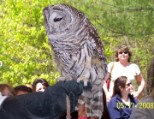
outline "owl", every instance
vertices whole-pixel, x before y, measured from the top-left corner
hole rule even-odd
[[[88,81],[92,84],[92,88],[90,92],[84,92],[81,96],[90,98],[92,93],[94,95],[99,92],[98,89],[102,90],[101,89],[105,78],[106,72],[106,67],[107,67],[105,58],[104,53],[104,49],[103,44],[96,30],[96,29],[84,14],[75,8],[71,6],[63,4],[56,4],[58,5],[53,5],[45,7],[43,11],[46,31],[50,43],[53,51],[54,51],[54,56],[57,66],[58,69],[61,75],[60,79],[65,80],[71,80],[75,79],[78,82],[83,81],[85,86],[86,86]]]
[[[86,86],[87,81],[93,82],[97,82],[97,78],[103,80],[106,73],[106,64],[105,57],[103,53],[103,46],[102,42],[99,37],[95,28],[89,21],[85,16],[85,15],[74,8],[70,6],[61,4],[60,5],[50,6],[44,8],[44,12],[45,24],[46,29],[48,38],[54,52],[56,64],[61,75],[66,80],[75,79],[78,81],[83,80]]]

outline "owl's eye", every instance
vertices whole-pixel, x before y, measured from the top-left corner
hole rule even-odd
[[[62,20],[62,18],[54,18],[54,22],[58,22]]]

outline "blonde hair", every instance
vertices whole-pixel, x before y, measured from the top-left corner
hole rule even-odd
[[[132,53],[129,48],[125,45],[122,45],[118,47],[116,51],[115,56],[116,57],[115,60],[118,61],[119,61],[118,54],[119,50],[121,52],[123,52],[123,51],[128,53],[129,56],[128,61],[129,62],[130,62],[132,54]]]

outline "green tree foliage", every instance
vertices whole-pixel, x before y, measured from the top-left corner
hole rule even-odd
[[[145,78],[149,62],[153,56],[151,50],[154,45],[154,40],[153,36],[154,32],[154,4],[152,0],[87,0],[24,0],[0,0],[0,53],[0,59],[3,63],[3,65],[0,69],[0,82],[5,82],[10,83],[14,85],[25,83],[31,83],[36,78],[41,77],[45,78],[49,80],[51,84],[55,83],[55,79],[60,76],[59,75],[56,69],[53,58],[52,51],[47,38],[44,26],[44,21],[42,13],[44,7],[50,5],[61,3],[68,4],[76,8],[85,13],[85,14],[93,24],[96,28],[104,44],[104,51],[108,62],[114,60],[114,51],[118,45],[122,44],[126,44],[132,49],[133,53],[132,61],[138,64],[141,68]]]
[[[51,50],[50,45],[49,47],[44,28],[44,26],[42,13],[42,9],[45,5],[41,5],[39,1],[29,0],[22,1],[22,0],[16,1],[18,0],[9,0],[5,1],[5,0],[1,2],[1,6],[0,25],[1,26],[0,33],[0,38],[1,42],[0,49],[1,52],[0,59],[3,63],[3,65],[1,68],[1,72],[0,78],[1,76],[1,82],[8,82],[15,85],[15,84],[26,83],[31,83],[34,79],[39,77],[43,77],[54,82],[54,80],[58,75],[58,73],[53,68],[54,63],[53,65]]]

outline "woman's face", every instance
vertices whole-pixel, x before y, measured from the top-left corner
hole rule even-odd
[[[47,87],[41,84],[43,83],[37,83],[36,88],[36,92],[44,92],[46,88]]]
[[[132,85],[129,79],[128,78],[125,84],[125,88],[121,88],[123,89],[121,90],[123,93],[127,95],[130,94],[131,88],[132,90]]]
[[[118,57],[119,61],[128,61],[129,55],[130,54],[126,51],[118,51]]]
[[[3,96],[13,96],[13,95],[10,90],[9,90],[6,86],[2,92]]]

